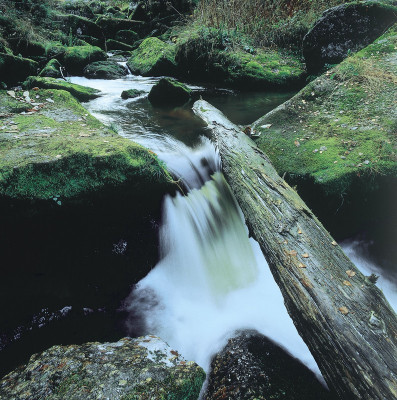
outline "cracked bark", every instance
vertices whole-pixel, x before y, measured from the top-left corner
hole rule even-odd
[[[329,387],[335,390],[341,399],[391,400],[397,398],[397,320],[396,315],[381,291],[374,285],[357,269],[298,195],[276,172],[267,156],[235,125],[230,122],[221,112],[205,101],[199,100],[193,106],[193,111],[207,123],[221,156],[223,172],[244,214],[250,233],[259,243],[274,277],[282,292],[287,309],[298,331],[310,349]],[[348,270],[356,272],[354,276],[348,277]]]

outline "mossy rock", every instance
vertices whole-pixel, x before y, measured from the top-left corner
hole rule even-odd
[[[7,40],[9,44],[14,53],[22,56],[28,58],[37,57],[46,55],[46,49],[45,44],[36,41],[32,41],[24,39],[18,38],[11,38]]]
[[[159,106],[163,106],[168,105],[175,106],[182,105],[189,101],[191,97],[191,90],[185,85],[173,79],[167,78],[162,78],[158,83],[153,86],[148,96],[149,101],[154,105]]]
[[[397,7],[390,4],[385,4],[381,2],[367,1],[365,2],[354,2],[341,5],[332,8],[324,12],[324,13],[314,26],[305,36],[303,40],[303,53],[309,73],[316,73],[322,69],[325,64],[335,64],[340,62],[350,54],[359,51],[368,45],[378,37],[397,21]]]
[[[173,76],[177,71],[175,59],[176,50],[176,46],[171,44],[166,43],[154,37],[152,37],[144,40],[136,50],[135,49],[127,63],[132,73],[144,76],[156,76],[169,75]]]
[[[121,65],[116,62],[108,61],[98,61],[87,65],[84,69],[84,76],[89,78],[98,79],[118,79],[128,75],[128,69]]]
[[[135,31],[131,30],[121,30],[117,32],[115,36],[115,40],[131,45],[133,45],[138,39],[139,41],[139,36]]]
[[[134,50],[136,49],[136,46],[132,46],[122,42],[111,39],[108,39],[106,42],[106,47],[108,51],[113,50],[133,51]]]
[[[46,57],[50,59],[55,58],[60,58],[66,50],[67,48],[68,47],[59,42],[48,42],[45,44],[46,56]]]
[[[51,59],[47,64],[42,70],[39,74],[40,77],[62,78],[62,74],[61,72],[62,66],[57,59]]]
[[[3,53],[0,53],[0,72],[1,80],[8,84],[9,83],[16,83],[24,80],[28,76],[37,74],[39,66],[37,62],[32,60]]]
[[[146,93],[146,92],[141,90],[135,89],[130,89],[128,90],[124,90],[121,94],[121,98],[124,99],[130,99],[138,97]]]
[[[113,343],[101,343],[97,342],[71,346],[55,346],[39,354],[34,355],[27,364],[12,372],[0,382],[0,395],[9,398],[20,398],[27,389],[36,398],[45,398],[49,400],[72,398],[76,400],[92,400],[100,398],[107,398],[115,400],[162,399],[197,400],[201,387],[205,379],[205,371],[194,362],[187,362],[175,351],[159,338],[150,335],[135,339],[125,338]],[[46,365],[44,377],[42,370],[42,365]],[[52,390],[48,390],[50,383]]]
[[[231,86],[246,89],[262,89],[278,87],[300,87],[304,81],[306,74],[304,65],[296,55],[291,52],[280,49],[257,49],[254,54],[243,50],[231,52],[227,51],[219,53],[220,62],[218,63],[219,67],[226,66],[226,83]]]
[[[103,49],[105,49],[105,42],[104,38],[97,38],[92,36],[86,35],[80,35],[79,38],[90,45],[99,47]]]
[[[393,185],[397,178],[397,165],[396,140],[397,116],[395,102],[397,95],[397,29],[396,25],[373,43],[312,82],[291,99],[257,121],[253,127],[260,136],[256,141],[259,147],[266,152],[280,175],[285,176],[288,182],[297,187],[299,193],[323,222],[328,218],[327,222],[338,229],[336,222],[343,218],[351,221],[351,234],[357,227],[354,222],[361,223],[365,220],[374,219],[382,212],[378,206],[384,202],[382,191],[388,192],[387,187]]]
[[[33,92],[45,101],[41,110],[31,115],[16,115],[9,118],[16,126],[14,133],[4,133],[0,147],[0,195],[15,198],[48,199],[57,194],[64,199],[73,198],[87,192],[97,190],[108,185],[119,185],[134,178],[142,180],[166,182],[169,176],[157,157],[141,146],[110,131],[88,113],[71,94],[63,90],[40,90]],[[4,91],[0,93],[1,103],[9,101],[9,97]],[[51,78],[38,78],[44,80],[51,80]]]
[[[70,14],[65,15],[58,15],[56,18],[62,23],[61,28],[65,34],[69,35],[71,32],[74,37],[84,35],[100,38],[104,36],[101,28],[94,22],[87,18],[76,15]]]
[[[99,18],[96,22],[101,28],[107,38],[114,38],[117,32],[121,30],[128,30],[139,31],[143,28],[143,23],[139,21],[136,21],[128,19],[114,18],[104,16]]]
[[[98,47],[94,46],[75,46],[73,47],[69,47],[65,52],[63,56],[63,64],[66,68],[69,73],[74,74],[81,75],[85,67],[89,64],[98,61],[105,61],[107,57],[106,53]]]
[[[37,87],[44,89],[51,89],[64,90],[68,92],[72,95],[77,99],[81,101],[87,101],[98,97],[100,92],[96,89],[90,88],[80,85],[67,82],[49,77],[38,77],[30,76],[24,83],[24,87],[28,89],[32,88]]]

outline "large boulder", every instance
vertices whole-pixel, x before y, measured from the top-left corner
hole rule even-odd
[[[291,52],[280,49],[256,49],[249,46],[234,50],[227,46],[227,42],[217,29],[200,28],[192,31],[180,38],[176,38],[177,44],[176,59],[179,74],[187,79],[198,81],[222,82],[226,85],[244,90],[253,90],[281,87],[301,86],[305,76],[305,70],[304,65],[299,58]]]
[[[364,49],[350,57],[312,82],[288,101],[258,120],[252,126],[257,145],[266,152],[279,174],[284,177],[290,185],[296,186],[300,195],[331,233],[339,238],[354,234],[365,228],[372,236],[376,226],[382,226],[382,250],[378,253],[384,255],[396,248],[390,244],[390,238],[396,238],[396,232],[387,231],[387,226],[397,226],[395,204],[389,200],[395,197],[394,189],[397,181],[396,138],[397,114],[395,104],[397,96],[397,25],[394,25],[388,32]]]
[[[102,16],[95,22],[100,26],[104,33],[107,38],[114,38],[117,32],[121,30],[126,30],[141,31],[143,24],[141,21],[137,21],[128,19],[114,18],[110,17]]]
[[[67,48],[62,58],[63,60],[63,64],[66,68],[69,73],[78,75],[82,75],[84,69],[87,65],[96,61],[105,61],[107,57],[106,53],[98,47],[94,46],[87,45],[85,46],[76,46]]]
[[[177,106],[182,105],[189,101],[191,97],[191,90],[185,85],[175,80],[168,78],[162,78],[158,83],[154,85],[149,93],[148,98],[150,102],[154,105],[159,106],[163,106],[167,105],[172,106]]]
[[[50,77],[42,77],[30,76],[24,83],[24,87],[27,89],[31,89],[36,87],[44,89],[51,89],[64,90],[70,93],[77,99],[81,101],[88,101],[99,97],[99,90],[72,83]]]
[[[68,34],[72,33],[73,36],[78,37],[82,35],[85,35],[97,38],[102,38],[103,34],[102,29],[94,22],[87,18],[81,16],[70,14],[65,15],[59,15],[56,17],[61,23],[61,28],[64,33]]]
[[[0,337],[1,360],[0,376],[27,361],[27,357],[58,343],[69,344],[96,340],[113,342],[123,334],[117,328],[116,315],[122,301],[131,292],[131,287],[146,275],[158,261],[158,233],[156,229],[160,220],[162,199],[165,193],[173,192],[175,186],[164,165],[155,154],[109,129],[96,119],[67,91],[55,89],[34,89],[28,90],[0,92],[1,133],[0,150],[0,264]]]
[[[303,53],[309,73],[315,73],[322,69],[325,64],[335,64],[340,62],[350,54],[358,51],[368,45],[378,37],[397,21],[397,7],[373,1],[358,3],[348,3],[327,10],[306,35],[303,40]]]
[[[62,66],[58,60],[54,59],[51,59],[41,71],[39,74],[40,77],[62,78],[62,74],[61,71],[63,67]]]
[[[28,76],[37,74],[39,66],[38,62],[28,59],[14,56],[10,54],[0,53],[0,71],[1,81],[8,83],[16,83],[24,80]]]
[[[303,400],[327,400],[336,399],[319,382],[312,371],[282,348],[258,332],[249,330],[240,332],[234,337],[229,340],[227,345],[213,358],[205,395],[206,400],[232,399],[237,400],[273,399]]]
[[[144,76],[157,76],[168,75],[173,76],[176,72],[176,65],[175,58],[176,46],[171,44],[166,43],[155,37],[151,37],[144,40],[137,49],[133,51],[132,55],[128,61],[127,64],[133,74],[136,74]]]
[[[146,92],[141,90],[135,89],[131,89],[127,90],[124,90],[121,94],[121,98],[125,100],[139,97],[146,93]]]
[[[159,338],[152,336],[146,336],[136,339],[124,338],[114,343],[100,343],[96,342],[69,346],[55,346],[39,354],[33,355],[28,363],[20,367],[3,378],[0,382],[0,399],[23,398],[29,398],[53,400],[69,399],[84,400],[110,399],[114,400],[141,399],[173,399],[196,400],[205,378],[205,372],[195,362],[187,362],[175,351]]]
[[[138,39],[139,41],[139,36],[135,31],[129,30],[121,30],[117,32],[115,36],[115,40],[131,45],[133,45]]]
[[[110,61],[97,61],[86,66],[83,72],[85,77],[97,79],[118,79],[127,76],[128,72],[127,68],[121,65],[116,62]]]
[[[108,51],[114,50],[131,51],[135,50],[138,47],[136,46],[132,46],[122,42],[112,39],[108,39],[106,42],[106,47]]]

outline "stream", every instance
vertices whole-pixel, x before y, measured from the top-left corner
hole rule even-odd
[[[160,262],[135,288],[124,304],[130,315],[127,322],[130,335],[153,334],[160,336],[188,360],[194,360],[208,372],[212,356],[222,348],[237,329],[255,329],[276,342],[309,367],[321,379],[321,374],[307,347],[297,332],[286,310],[281,293],[272,276],[258,244],[249,236],[242,214],[221,172],[220,158],[207,136],[203,123],[191,112],[191,104],[175,109],[153,108],[145,95],[129,100],[122,100],[120,94],[125,89],[138,89],[147,92],[158,79],[128,76],[124,79],[111,81],[94,80],[78,77],[71,78],[71,82],[100,89],[104,95],[84,105],[93,115],[125,137],[141,144],[153,151],[163,160],[176,178],[181,179],[188,195],[166,196],[163,207],[163,221],[160,230]],[[221,110],[234,123],[245,126],[291,97],[294,93],[254,93],[236,94],[228,90],[210,90],[205,92],[203,88],[191,87],[204,93],[205,99]],[[374,273],[382,275],[377,283],[393,306],[397,310],[397,276],[386,275],[367,257],[362,242],[352,239],[341,243],[343,249],[361,271],[367,275]]]

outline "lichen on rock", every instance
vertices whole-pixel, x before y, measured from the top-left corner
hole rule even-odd
[[[92,400],[108,398],[114,400],[161,399],[178,399],[193,400],[197,399],[205,377],[204,371],[195,363],[186,361],[175,351],[159,338],[150,335],[136,339],[124,338],[114,343],[102,343],[94,342],[81,345],[55,346],[39,354],[33,355],[28,363],[5,376],[0,382],[0,399],[23,398],[27,400],[40,399],[54,400],[71,399]]]

